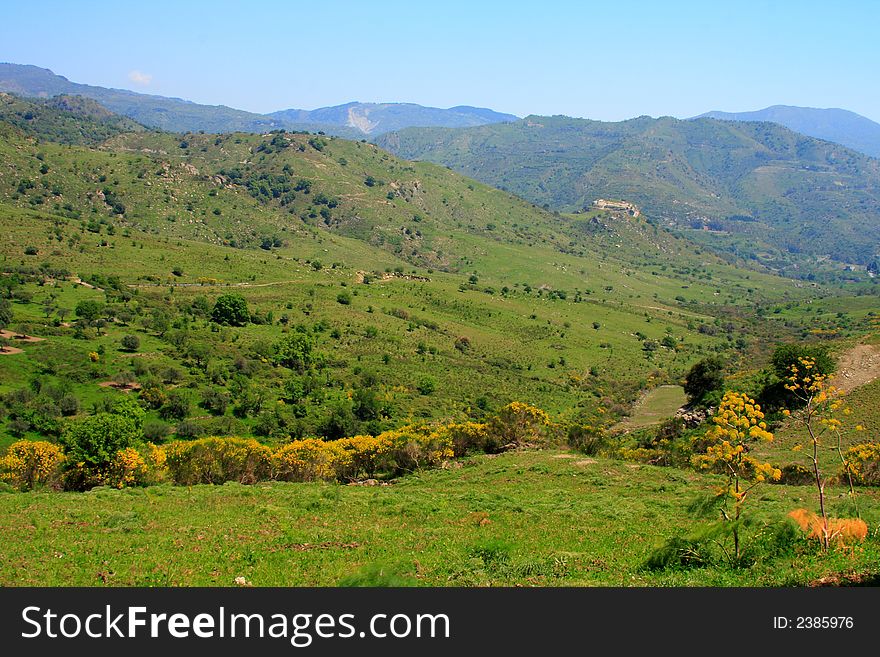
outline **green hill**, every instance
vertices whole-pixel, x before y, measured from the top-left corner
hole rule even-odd
[[[838,262],[868,264],[880,251],[880,162],[838,145],[801,135],[775,124],[643,117],[613,124],[565,117],[530,117],[517,122],[461,129],[413,128],[377,137],[378,144],[401,157],[434,161],[543,205],[567,211],[588,207],[597,198],[625,199],[638,205],[645,213],[676,228],[692,231],[692,236],[717,249],[759,259],[771,266],[814,265],[817,258],[829,258]]]
[[[0,393],[17,391],[36,378],[69,391],[87,407],[120,393],[104,384],[133,376],[136,383],[188,399],[183,417],[162,416],[161,404],[150,417],[174,430],[276,436],[327,434],[338,421],[348,431],[372,431],[416,418],[477,418],[513,399],[525,400],[567,417],[606,422],[621,414],[642,386],[679,379],[692,361],[710,353],[723,352],[731,364],[750,361],[781,335],[805,334],[816,322],[794,314],[784,323],[755,316],[753,311],[829,293],[721,260],[646,219],[605,212],[560,216],[430,163],[407,163],[370,144],[305,134],[174,135],[154,132],[120,133],[93,147],[64,144],[0,120],[0,207],[2,270],[17,327],[46,339],[0,359]],[[320,368],[304,375],[273,364],[275,344],[290,333],[304,332],[319,357]],[[227,291],[244,296],[254,320],[241,327],[222,327],[208,320],[214,300]],[[100,321],[84,321],[73,312],[83,299],[103,303]],[[119,346],[125,335],[140,337],[136,356]],[[220,412],[209,404],[218,395],[229,401]],[[289,381],[303,396],[285,397]]]

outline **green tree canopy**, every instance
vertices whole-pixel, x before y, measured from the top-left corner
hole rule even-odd
[[[711,357],[700,361],[693,366],[686,375],[684,389],[690,403],[695,404],[702,404],[711,393],[719,390],[723,387],[724,381],[723,371],[724,369],[722,361],[716,357]]]
[[[214,305],[211,315],[213,321],[222,324],[234,326],[241,326],[247,323],[250,319],[250,314],[248,309],[246,300],[240,295],[236,294],[224,294],[217,299]]]

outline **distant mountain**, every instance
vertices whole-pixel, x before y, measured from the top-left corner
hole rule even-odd
[[[352,103],[308,111],[292,109],[275,112],[267,116],[292,124],[322,124],[352,128],[366,135],[377,135],[414,126],[425,127],[468,127],[519,120],[517,116],[496,112],[489,109],[466,106],[458,106],[447,109],[428,107],[410,103]]]
[[[867,264],[880,252],[880,162],[845,147],[793,132],[775,123],[641,117],[616,123],[561,117],[530,116],[520,121],[465,129],[412,128],[379,136],[374,142],[398,156],[444,164],[461,173],[555,209],[573,211],[589,207],[595,199],[623,199],[639,206],[648,216],[691,231],[693,237],[720,249],[759,259],[773,266],[787,266],[804,253],[812,258],[828,256],[836,261]]]
[[[778,105],[755,111],[732,113],[728,112],[714,111],[703,114],[696,118],[710,118],[737,121],[767,121],[777,123],[802,134],[838,143],[871,156],[880,158],[880,124],[853,112],[841,109],[822,109]]]
[[[281,129],[324,132],[338,136],[356,139],[413,126],[467,127],[518,119],[512,115],[498,113],[488,109],[463,106],[441,109],[405,103],[374,104],[370,103],[353,103],[310,111],[293,109],[263,115],[223,106],[203,105],[180,99],[75,83],[46,69],[30,65],[0,63],[0,91],[28,97],[49,98],[62,94],[94,99],[113,113],[128,117],[145,126],[173,132],[190,132],[203,131],[212,133],[245,132],[261,133]]]
[[[28,65],[0,63],[0,90],[30,97],[47,98],[61,94],[84,96],[96,100],[112,112],[126,116],[146,126],[174,132],[182,132],[203,130],[207,132],[229,132],[233,131],[260,132],[284,128],[283,124],[268,117],[223,106],[202,105],[179,99],[75,83],[46,69]]]

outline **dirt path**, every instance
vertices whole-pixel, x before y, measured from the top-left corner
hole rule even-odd
[[[847,392],[880,378],[880,346],[874,345],[859,345],[846,352],[839,359],[837,373],[831,383],[841,390]]]

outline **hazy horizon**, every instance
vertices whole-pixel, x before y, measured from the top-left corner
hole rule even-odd
[[[367,6],[343,0],[330,0],[317,7],[266,0],[258,3],[154,3],[146,13],[141,7],[102,2],[85,12],[75,4],[49,1],[42,12],[32,12],[25,4],[10,5],[0,33],[0,60],[45,67],[76,82],[186,99],[200,104],[225,105],[262,114],[290,108],[311,109],[352,102],[407,102],[436,107],[471,105],[522,116],[559,114],[603,120],[621,120],[642,115],[688,117],[715,110],[731,112],[752,111],[776,104],[847,109],[880,122],[880,89],[868,83],[880,63],[880,50],[873,46],[873,28],[880,20],[880,6],[864,1],[837,3],[803,2],[795,6],[754,0],[729,7],[686,1],[657,5],[622,1],[611,6],[564,2],[550,3],[542,13],[514,3],[444,3],[443,7],[389,1]]]

